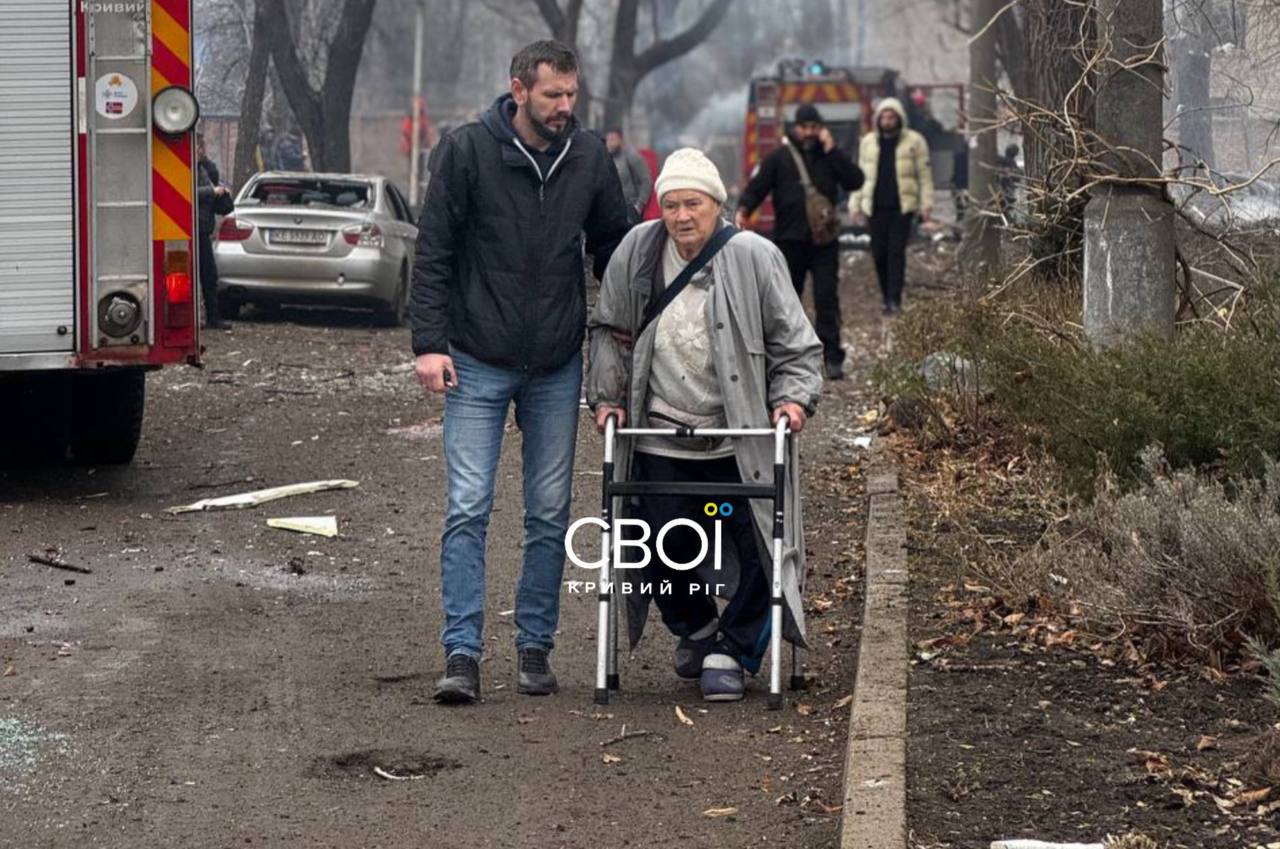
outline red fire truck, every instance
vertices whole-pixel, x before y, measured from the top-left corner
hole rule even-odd
[[[194,136],[198,108],[192,93],[191,0],[22,0],[7,5],[0,37],[0,261],[0,449],[21,460],[53,460],[70,453],[77,461],[91,464],[129,462],[141,434],[146,372],[167,364],[199,362],[198,313],[193,283],[197,271]]]
[[[796,110],[805,102],[818,107],[838,146],[856,158],[861,135],[870,129],[874,106],[881,98],[892,96],[902,99],[910,117],[929,118],[943,130],[944,140],[929,139],[935,160],[935,184],[946,185],[950,180],[951,146],[962,141],[958,135],[964,108],[964,85],[955,84],[905,86],[894,69],[878,67],[848,68],[827,67],[821,62],[785,60],[778,65],[775,75],[751,79],[743,141],[743,186],[747,183],[761,161],[781,144],[787,126],[794,121]],[[773,231],[773,210],[770,198],[757,209],[751,220],[752,229],[767,234]],[[928,114],[915,101],[927,103]]]

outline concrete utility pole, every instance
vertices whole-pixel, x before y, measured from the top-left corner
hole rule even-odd
[[[422,80],[422,57],[425,22],[425,5],[419,1],[415,14],[411,125],[409,194],[408,199],[410,207],[416,210],[419,199],[421,144],[422,119],[423,115]]]
[[[975,285],[987,282],[996,275],[999,265],[999,232],[992,217],[981,213],[996,209],[998,192],[997,165],[997,138],[994,128],[997,122],[995,28],[991,23],[1002,7],[1002,0],[975,0],[973,26],[980,34],[970,41],[969,112],[967,122],[968,137],[972,141],[969,160],[969,191],[975,207],[967,216],[963,250],[965,274]]]
[[[1171,337],[1174,327],[1174,209],[1159,187],[1118,184],[1095,192],[1084,213],[1084,324],[1087,337],[1097,347],[1115,346],[1145,332]],[[1162,172],[1163,53],[1160,44],[1163,37],[1162,0],[1097,0],[1098,41],[1108,55],[1100,67],[1096,111],[1096,131],[1111,148],[1099,164],[1121,178],[1156,179]]]

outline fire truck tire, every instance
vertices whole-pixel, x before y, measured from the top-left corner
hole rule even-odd
[[[145,401],[145,371],[138,369],[120,369],[78,376],[74,398],[76,406],[70,441],[72,457],[79,463],[90,465],[112,465],[129,463],[135,454],[141,435]]]
[[[240,299],[226,293],[220,293],[217,297],[219,317],[223,320],[231,320],[239,318],[244,302]]]
[[[68,443],[69,395],[66,374],[50,373],[19,375],[0,383],[0,397],[4,397],[7,407],[18,414],[5,416],[0,422],[0,467],[35,467],[59,463],[65,461]]]

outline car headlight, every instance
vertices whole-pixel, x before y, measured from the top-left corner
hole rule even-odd
[[[171,135],[181,135],[193,129],[199,116],[199,108],[196,100],[190,91],[178,86],[170,86],[157,93],[153,100],[153,123],[163,133]]]

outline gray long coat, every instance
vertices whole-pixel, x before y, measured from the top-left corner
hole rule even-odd
[[[812,413],[820,396],[822,347],[800,304],[781,253],[771,242],[749,231],[736,234],[711,261],[713,280],[707,304],[707,326],[712,329],[712,350],[724,397],[728,428],[769,428],[772,408],[790,400]],[[589,320],[590,356],[585,382],[587,398],[593,409],[599,404],[626,407],[628,426],[646,427],[647,391],[657,323],[652,323],[630,351],[616,341],[610,328],[635,332],[651,296],[653,279],[667,236],[664,223],[658,219],[635,227],[620,244],[607,268],[598,302]],[[786,490],[786,524],[784,536],[783,589],[789,615],[785,618],[784,637],[804,645],[803,587],[805,568],[798,455],[793,439]],[[773,483],[773,440],[737,439],[734,452],[743,481],[764,484]],[[771,568],[772,517],[767,501],[751,502],[763,564]],[[627,596],[631,647],[640,640],[647,615],[648,597]],[[620,440],[615,458],[615,480],[627,480],[632,466],[631,440]],[[736,572],[718,577],[730,594],[737,585]]]

